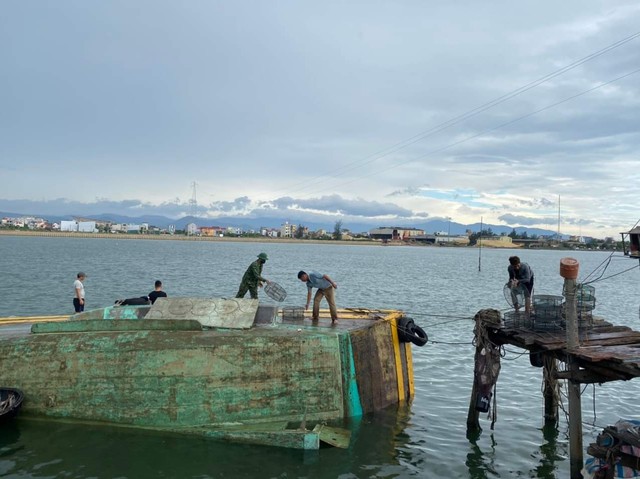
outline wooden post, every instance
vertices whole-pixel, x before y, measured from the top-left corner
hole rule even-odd
[[[546,355],[544,359],[544,370],[543,374],[545,379],[544,386],[544,394],[545,412],[544,417],[545,421],[545,425],[556,425],[559,417],[558,412],[559,407],[557,393],[556,395],[558,381],[557,378],[557,361],[551,356]]]
[[[566,317],[567,347],[569,355],[569,362],[568,366],[571,378],[568,382],[570,451],[570,479],[582,479],[581,470],[583,466],[582,416],[581,410],[580,383],[574,379],[579,371],[579,367],[577,363],[571,360],[571,352],[579,347],[578,325],[576,301],[576,280],[578,273],[579,265],[578,261],[572,258],[562,258],[560,264],[560,274],[564,279],[565,311]]]
[[[481,431],[482,429],[479,422],[479,412],[475,407],[477,395],[477,387],[474,373],[474,379],[470,401],[468,412],[467,423],[467,434]]]
[[[476,348],[474,359],[474,377],[468,412],[467,423],[467,435],[472,434],[476,434],[482,430],[479,421],[479,412],[476,408],[476,404],[478,389],[478,379],[476,373],[477,365],[480,359],[482,348],[483,347],[480,340],[480,333],[482,326],[478,312],[474,318],[476,325],[474,329]]]

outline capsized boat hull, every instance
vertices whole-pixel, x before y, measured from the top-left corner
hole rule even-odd
[[[339,327],[333,327],[327,318],[314,325],[308,320],[253,325],[250,329],[204,329],[196,320],[96,319],[34,324],[31,334],[0,339],[0,355],[3,359],[0,383],[18,387],[26,394],[22,414],[172,431],[249,442],[315,449],[317,442],[301,424],[317,424],[365,414],[409,399],[414,394],[410,344],[399,342],[395,324],[401,313],[375,313],[353,314],[353,319],[341,319]],[[286,442],[282,437],[293,437],[299,432],[299,438]]]

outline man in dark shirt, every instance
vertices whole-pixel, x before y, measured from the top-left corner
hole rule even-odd
[[[152,304],[155,303],[156,299],[160,297],[167,297],[167,293],[162,290],[162,283],[160,280],[156,280],[155,283],[155,290],[150,293],[149,293],[148,297]]]
[[[530,266],[526,263],[521,263],[519,256],[510,256],[508,270],[509,278],[509,283],[512,288],[520,286],[524,286],[525,306],[525,313],[531,313],[531,297],[533,292],[534,282],[534,274]],[[519,310],[520,305],[514,303],[515,311]]]

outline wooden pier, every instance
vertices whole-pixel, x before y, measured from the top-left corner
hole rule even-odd
[[[529,351],[531,365],[542,369],[544,381],[545,423],[556,424],[559,417],[559,380],[568,380],[570,453],[571,479],[580,478],[583,464],[582,419],[580,396],[581,385],[640,378],[640,333],[625,326],[617,326],[597,317],[590,318],[589,324],[580,324],[576,310],[576,288],[575,275],[563,275],[563,265],[561,261],[561,275],[565,276],[563,314],[562,320],[552,327],[543,321],[537,322],[535,315],[512,312],[509,321],[505,321],[500,311],[491,309],[479,311],[474,318],[476,322],[476,363],[474,382],[467,421],[468,431],[480,430],[479,413],[489,408],[491,397],[486,384],[495,385],[500,368],[499,349],[504,345],[514,346]],[[563,371],[558,368],[561,362],[566,366]],[[577,276],[577,261],[572,272]],[[564,258],[570,263],[574,259]]]
[[[576,374],[571,375],[566,372],[558,372],[555,376],[559,379],[573,379],[581,383],[602,383],[619,380],[629,380],[640,376],[640,333],[625,326],[616,326],[596,317],[592,328],[579,332],[579,348],[569,350],[567,345],[566,331],[538,331],[521,327],[517,328],[504,326],[490,329],[489,334],[491,340],[499,345],[510,345],[529,350],[533,364],[542,366],[544,357],[551,357],[565,363],[574,363],[580,367]]]

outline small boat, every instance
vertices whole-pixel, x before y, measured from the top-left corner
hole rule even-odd
[[[72,315],[67,321],[34,323],[29,334],[0,336],[0,355],[3,359],[0,383],[21,388],[28,400],[22,414],[58,419],[169,431],[237,442],[304,449],[318,449],[322,443],[345,448],[349,443],[349,432],[338,427],[347,418],[356,417],[400,403],[408,402],[414,395],[414,387],[411,345],[424,346],[427,335],[399,310],[340,309],[338,323],[332,323],[327,310],[321,312],[319,321],[311,321],[302,314],[286,315],[284,310],[249,299],[199,298],[160,298],[152,305],[116,305]]]
[[[6,388],[0,387],[0,424],[15,417],[21,408],[24,397],[23,393],[19,390],[14,388]]]

